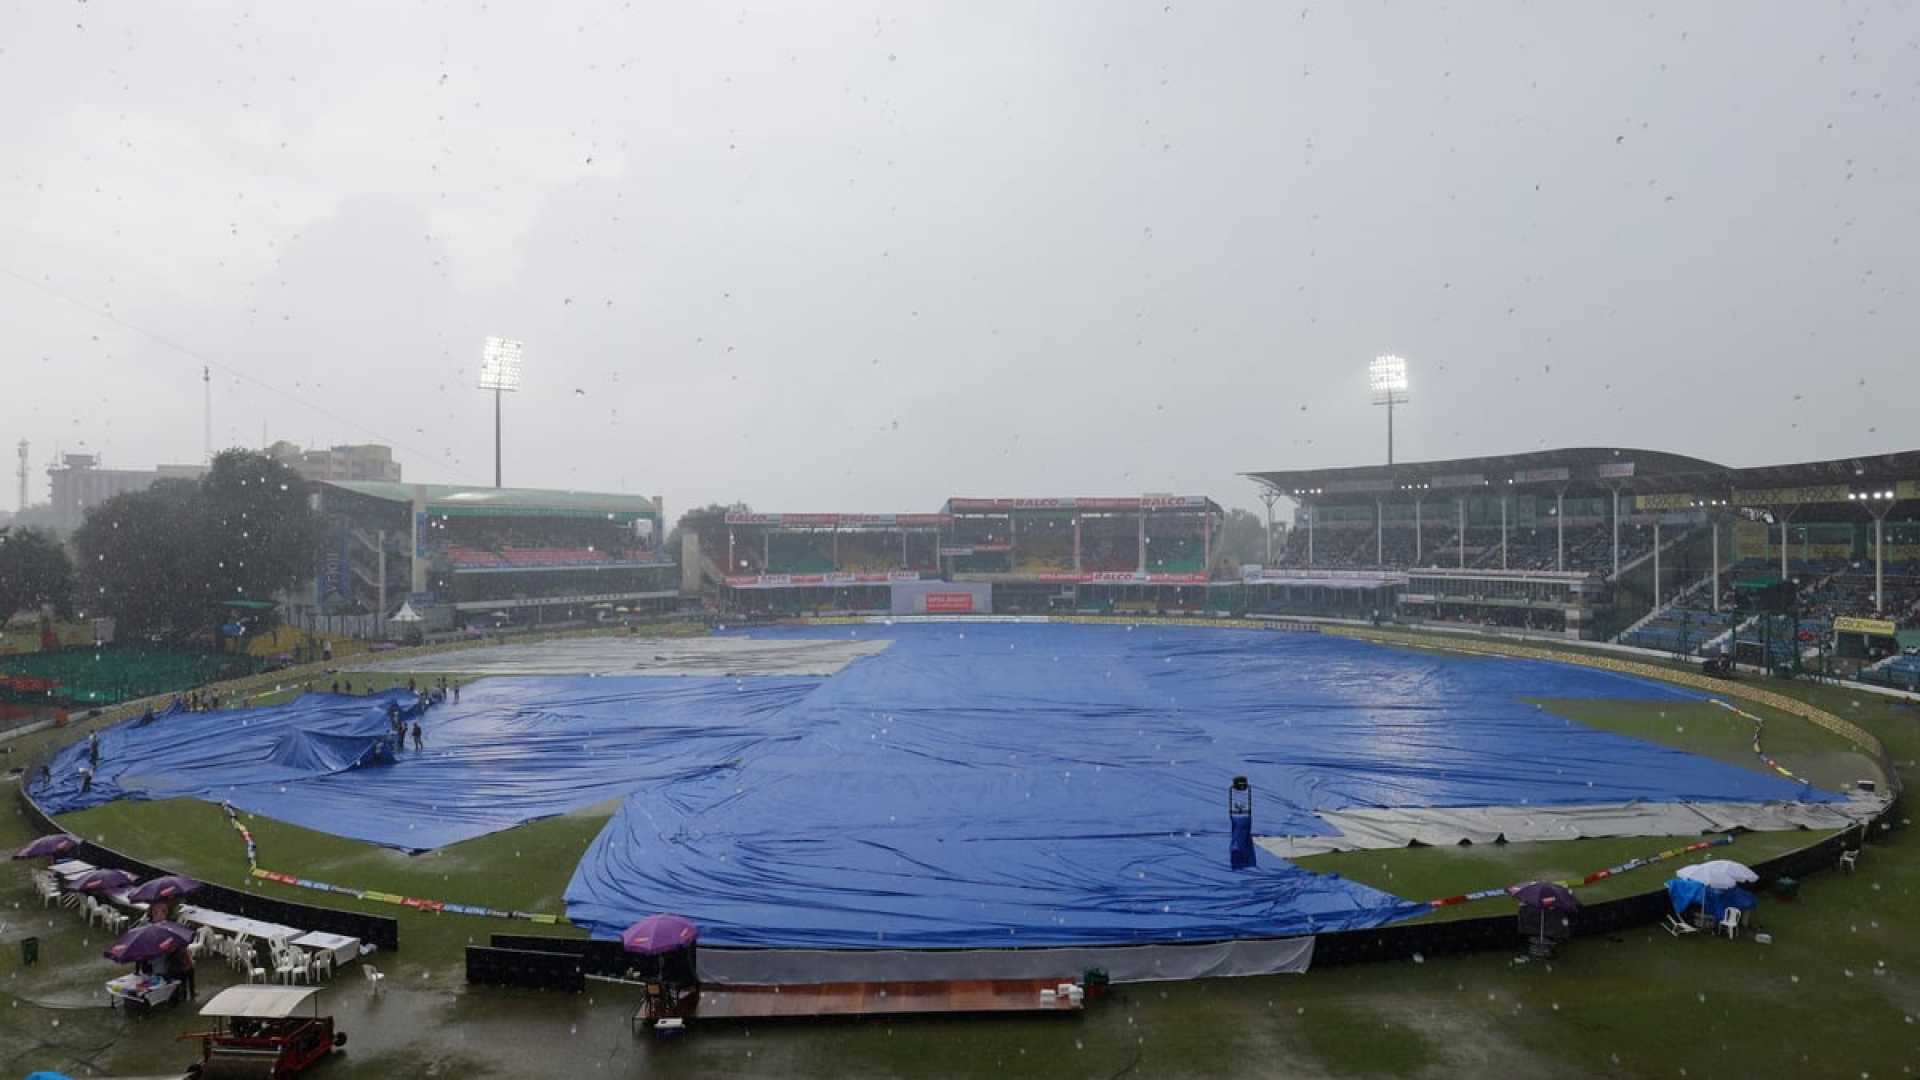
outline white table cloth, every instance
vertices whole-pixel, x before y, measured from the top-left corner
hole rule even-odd
[[[134,911],[146,911],[149,907],[148,903],[131,901],[130,895],[137,885],[133,885],[121,889],[99,893],[101,897],[115,906],[125,910]]]
[[[359,939],[325,932],[313,931],[293,940],[292,944],[297,947],[315,950],[325,950],[333,953],[335,965],[346,964],[359,956],[360,943]]]
[[[205,926],[231,934],[244,934],[255,940],[266,940],[284,944],[301,935],[303,931],[294,928],[189,905],[181,905],[176,914],[178,921],[197,926]]]

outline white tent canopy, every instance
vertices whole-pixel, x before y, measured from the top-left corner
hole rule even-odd
[[[210,1000],[200,1011],[201,1015],[213,1017],[242,1017],[262,1019],[277,1019],[289,1016],[306,1000],[319,992],[316,987],[282,987],[255,985],[234,986],[222,991]]]
[[[1757,874],[1743,863],[1725,859],[1709,861],[1680,868],[1676,873],[1677,877],[1694,881],[1713,889],[1725,889],[1757,881]]]
[[[389,620],[393,622],[410,623],[423,621],[421,616],[411,608],[410,602],[403,602],[402,606]]]

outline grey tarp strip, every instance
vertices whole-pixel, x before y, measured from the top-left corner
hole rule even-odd
[[[339,663],[343,670],[522,676],[569,675],[636,676],[831,676],[856,659],[882,652],[892,643],[884,640],[816,639],[753,639],[742,637],[661,638],[602,637],[478,647],[426,656],[385,659],[347,658]]]
[[[857,982],[1040,978],[1073,981],[1089,968],[1103,968],[1114,983],[1162,981],[1215,977],[1305,973],[1313,959],[1314,937],[1298,937],[1189,944],[1158,944],[1134,946],[955,950],[830,950],[701,948],[697,956],[701,983],[719,985],[782,985]]]
[[[1326,836],[1263,836],[1255,841],[1265,850],[1284,859],[1337,851],[1391,849],[1414,845],[1449,846],[1461,843],[1524,842],[1610,837],[1700,835],[1740,829],[1763,831],[1843,829],[1872,818],[1884,805],[1883,797],[1857,795],[1842,803],[1634,802],[1578,805],[1376,809],[1366,808],[1321,812],[1318,816],[1339,833]]]

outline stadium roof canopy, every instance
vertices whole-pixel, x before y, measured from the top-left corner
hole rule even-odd
[[[544,489],[469,487],[453,485],[416,485],[399,482],[368,481],[360,482],[326,482],[322,489],[333,489],[384,502],[412,504],[417,490],[423,490],[428,512],[451,516],[554,516],[631,518],[637,516],[655,517],[661,512],[656,500],[647,496]]]
[[[1889,491],[1901,499],[1920,498],[1920,450],[1810,462],[1740,468],[1676,454],[1632,448],[1587,447],[1434,461],[1334,468],[1244,473],[1284,495],[1333,501],[1346,498],[1371,500],[1410,490],[1460,493],[1479,488],[1586,495],[1615,491],[1644,496],[1664,495],[1753,506],[1799,503],[1846,503],[1852,494]]]

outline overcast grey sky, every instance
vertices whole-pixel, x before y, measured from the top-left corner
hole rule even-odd
[[[1197,493],[1252,506],[1243,470],[1373,462],[1383,455],[1383,416],[1367,404],[1366,361],[1382,350],[1411,358],[1414,402],[1398,414],[1399,456],[1420,458],[1586,444],[1642,445],[1745,464],[1913,448],[1920,389],[1920,4],[1009,4],[265,3],[10,0],[0,7],[0,367],[0,440],[32,439],[37,473],[58,445],[131,466],[200,458],[200,357],[215,363],[215,442],[392,440],[411,480],[491,482],[491,401],[474,387],[480,342],[490,332],[527,341],[526,389],[507,401],[507,483],[666,494],[671,514],[699,501],[745,499],[762,510],[930,511],[946,496]]]

